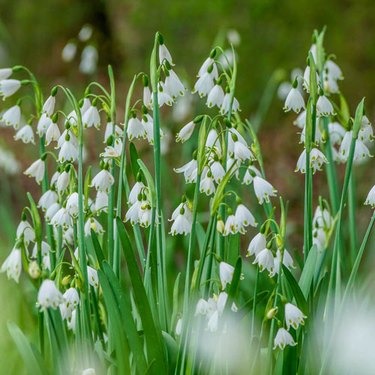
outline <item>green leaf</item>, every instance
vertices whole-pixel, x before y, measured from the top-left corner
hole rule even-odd
[[[129,347],[134,357],[134,362],[140,375],[145,373],[147,369],[147,364],[143,349],[143,344],[138,333],[136,325],[133,318],[130,297],[126,289],[122,288],[117,278],[112,269],[107,262],[103,262],[103,270],[107,277],[111,287],[121,314],[125,334],[128,341]]]
[[[140,313],[145,337],[149,364],[154,360],[156,360],[151,369],[154,374],[163,374],[167,373],[167,368],[161,334],[161,330],[157,329],[146,293],[136,259],[127,233],[123,224],[119,218],[116,218],[117,230],[128,268],[130,278],[134,292],[134,300],[138,310]]]
[[[134,178],[136,179],[140,168],[138,162],[137,162],[139,158],[137,150],[133,142],[131,142],[129,147],[132,171]]]
[[[354,122],[353,127],[353,138],[357,139],[359,131],[361,127],[363,114],[364,112],[364,99],[365,101],[364,97],[358,105],[356,110]]]
[[[299,286],[303,293],[306,299],[308,298],[310,291],[311,286],[314,276],[315,273],[318,256],[318,251],[316,246],[314,245],[310,250],[299,281]]]
[[[97,258],[100,266],[102,267],[102,263],[105,259],[104,255],[102,251],[102,248],[97,237],[96,233],[91,229],[91,238],[95,252]]]
[[[214,216],[216,213],[223,198],[223,197],[225,190],[234,170],[236,163],[233,163],[233,164],[229,170],[228,170],[223,179],[218,186],[215,194],[213,198],[211,216]]]
[[[305,314],[308,312],[308,305],[306,301],[305,297],[302,291],[297,282],[292,274],[286,266],[282,265],[283,273],[285,276],[288,282],[298,306]]]
[[[30,375],[40,374],[43,375],[47,375],[48,373],[46,369],[42,359],[38,351],[29,343],[27,339],[23,333],[16,324],[12,322],[8,322],[7,326],[10,334],[15,343],[22,358],[25,364],[27,370]]]
[[[107,277],[103,271],[99,268],[98,275],[101,287],[103,291],[103,296],[108,316],[109,321],[108,325],[109,329],[108,336],[109,340],[112,341],[112,346],[116,353],[116,361],[118,368],[118,374],[130,374],[129,353],[129,349],[126,340],[123,328],[123,324],[117,302]]]

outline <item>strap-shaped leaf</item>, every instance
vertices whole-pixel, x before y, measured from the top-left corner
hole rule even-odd
[[[32,347],[23,333],[16,324],[12,322],[8,322],[8,329],[11,336],[14,341],[23,360],[25,364],[27,370],[30,375],[40,374],[43,375],[47,375],[48,373],[43,362],[41,357],[34,347]]]
[[[131,282],[133,287],[134,295],[134,300],[141,317],[146,342],[147,352],[149,363],[155,360],[154,365],[148,370],[152,373],[159,374],[163,374],[167,373],[167,368],[164,348],[161,336],[161,330],[157,329],[146,293],[136,259],[127,233],[123,224],[119,218],[116,219],[117,228],[117,232],[119,236],[125,259],[127,264]]]
[[[292,291],[293,295],[296,300],[298,307],[306,314],[308,311],[308,305],[306,301],[305,297],[302,291],[297,282],[292,274],[286,266],[282,265],[283,273],[285,276],[287,280]]]

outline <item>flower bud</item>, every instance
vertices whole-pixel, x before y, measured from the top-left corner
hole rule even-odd
[[[36,261],[32,261],[29,263],[28,272],[29,274],[32,279],[37,279],[40,277],[41,273],[40,267]]]
[[[278,309],[279,308],[275,307],[271,309],[267,312],[266,317],[269,320],[273,319],[276,315],[278,311]]]

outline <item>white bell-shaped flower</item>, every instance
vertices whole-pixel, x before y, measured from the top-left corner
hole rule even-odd
[[[34,134],[33,130],[31,126],[27,124],[17,131],[17,132],[14,137],[15,140],[22,140],[22,142],[26,144],[30,143],[34,144],[35,143],[34,138]]]
[[[322,116],[327,117],[335,114],[334,109],[331,102],[330,101],[326,96],[322,95],[321,97],[320,95],[316,105],[317,116],[320,117]]]
[[[180,142],[183,143],[189,139],[192,135],[194,131],[196,125],[194,121],[191,121],[187,124],[177,133],[176,138],[176,142]]]
[[[31,225],[27,220],[21,220],[18,226],[16,232],[16,236],[19,240],[22,236],[26,246],[31,242],[35,242],[35,233],[34,229]]]
[[[214,180],[210,171],[209,170],[204,178],[203,177],[200,183],[200,191],[201,193],[205,193],[208,196],[214,193],[216,189],[214,184]]]
[[[288,302],[285,306],[285,319],[287,327],[288,331],[292,325],[293,329],[297,329],[300,325],[304,325],[304,319],[307,318],[298,307]]]
[[[253,182],[255,194],[259,202],[259,204],[263,204],[263,202],[269,202],[269,198],[276,195],[277,190],[267,181],[261,177],[257,176],[255,176]]]
[[[108,193],[111,187],[114,183],[114,178],[110,172],[106,169],[103,169],[92,179],[91,186],[94,186],[97,191],[100,191]]]
[[[55,284],[52,280],[46,279],[42,283],[39,289],[37,298],[39,307],[43,310],[50,308],[57,309],[60,304],[64,302],[64,298],[61,292],[57,288]]]
[[[209,108],[216,106],[219,108],[222,106],[224,98],[224,92],[220,84],[217,84],[209,91],[206,104]]]
[[[226,287],[226,285],[231,283],[233,278],[234,268],[234,267],[229,264],[225,262],[220,262],[219,267],[219,274],[222,287],[223,291]]]
[[[262,250],[257,254],[253,264],[258,264],[260,270],[262,273],[264,269],[268,270],[271,276],[274,272],[275,265],[274,262],[274,258],[273,254],[271,250],[267,248],[265,248]]]
[[[46,132],[45,137],[46,144],[47,146],[53,141],[58,141],[61,135],[61,133],[57,123],[51,122]]]
[[[136,116],[132,116],[129,120],[127,130],[127,135],[129,140],[145,138],[146,136],[146,132],[141,122]]]
[[[165,81],[165,89],[172,98],[175,99],[179,96],[183,96],[185,92],[185,88],[183,84],[175,72],[172,69],[168,71]]]
[[[0,71],[0,80],[4,80],[8,78],[12,75],[13,71],[12,68],[1,68]]]
[[[287,330],[283,328],[279,328],[275,337],[274,342],[274,351],[278,346],[282,351],[287,345],[291,346],[295,346],[297,344],[296,343],[291,335]]]
[[[96,106],[95,105],[91,105],[84,113],[82,117],[82,121],[84,128],[90,128],[94,126],[97,129],[99,129],[101,124],[100,115],[98,110]]]
[[[236,209],[235,214],[235,222],[239,232],[243,234],[244,233],[246,232],[246,227],[250,225],[251,226],[256,227],[257,225],[256,221],[254,217],[250,211],[245,205],[241,204],[239,204]]]
[[[47,190],[41,197],[38,202],[38,207],[40,207],[44,213],[53,203],[56,203],[58,199],[58,197],[57,193],[53,190]]]
[[[39,185],[42,180],[43,180],[45,173],[45,162],[41,159],[39,159],[33,163],[32,164],[29,168],[28,167],[24,173],[26,176],[35,178],[36,181]]]
[[[292,110],[296,113],[298,113],[303,109],[305,108],[305,105],[303,97],[300,91],[296,88],[292,87],[286,99],[284,106],[284,111],[288,112],[288,111]]]
[[[50,117],[48,117],[46,113],[43,113],[38,122],[37,129],[38,136],[41,137],[46,134],[47,129],[49,128],[52,123],[52,121]]]
[[[22,268],[22,261],[21,250],[17,248],[13,248],[13,249],[9,255],[5,260],[1,267],[0,272],[6,272],[9,279],[11,278],[17,283],[18,283]]]
[[[247,254],[245,255],[250,256],[255,255],[256,257],[259,253],[259,252],[266,248],[266,238],[262,233],[258,233],[257,235],[253,237],[253,238],[250,242],[247,250]]]
[[[197,161],[196,159],[192,159],[192,160],[183,166],[179,168],[175,168],[174,171],[177,173],[183,173],[186,183],[195,183],[196,181],[198,168]]]
[[[48,223],[50,223],[55,214],[59,211],[61,207],[59,203],[55,202],[56,203],[52,203],[47,209],[45,214],[45,218]]]
[[[21,122],[21,109],[19,105],[14,105],[3,113],[1,116],[1,120],[5,123],[6,126],[12,126],[16,131],[19,127]]]
[[[64,302],[58,307],[60,307],[61,317],[65,320],[71,318],[73,312],[77,307],[79,303],[80,300],[78,292],[75,288],[72,287],[65,291],[63,295],[64,298]]]
[[[2,96],[4,100],[5,99],[10,96],[11,96],[18,91],[21,86],[21,82],[19,80],[11,79],[2,79],[4,80],[0,80],[0,96]]]
[[[373,208],[375,208],[375,186],[373,186],[370,190],[368,194],[364,204],[366,205],[370,205]]]

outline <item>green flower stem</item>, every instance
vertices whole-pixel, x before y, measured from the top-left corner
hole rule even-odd
[[[328,184],[330,196],[331,205],[333,214],[335,215],[339,208],[339,195],[337,181],[336,171],[332,153],[332,149],[329,131],[328,124],[329,120],[327,117],[323,117],[323,127],[326,134],[327,138],[324,145],[324,151],[328,162],[325,166]]]
[[[190,281],[192,272],[193,264],[193,259],[195,247],[196,239],[196,231],[197,211],[199,196],[199,191],[201,176],[199,173],[197,176],[195,187],[193,205],[193,215],[191,231],[189,238],[189,242],[188,251],[186,273],[185,279],[184,300],[184,307],[182,311],[187,312],[189,300],[191,285]]]
[[[257,266],[256,277],[254,289],[253,300],[252,316],[251,323],[251,339],[252,341],[255,336],[255,328],[256,310],[257,303],[256,296],[257,298],[259,279],[260,273],[259,266]]]
[[[119,252],[115,253],[114,242],[114,208],[115,192],[115,188],[114,183],[110,189],[109,193],[108,202],[108,221],[107,225],[108,245],[108,251],[110,263],[112,266],[115,274],[119,277],[120,271],[120,261]],[[114,139],[115,134],[116,114],[116,100],[115,83],[113,71],[111,66],[108,67],[108,72],[110,83],[110,118],[113,125],[112,135]],[[110,169],[112,177],[113,175],[114,177],[116,168],[115,163],[116,162],[112,162]]]
[[[345,262],[353,266],[356,259],[357,251],[358,238],[357,240],[356,220],[355,205],[356,204],[355,200],[356,194],[355,185],[356,185],[354,172],[352,173],[349,181],[348,196],[348,214],[349,222],[350,244],[350,262]]]
[[[160,144],[160,114],[158,100],[158,86],[159,76],[158,69],[157,52],[159,45],[159,40],[160,36],[157,32],[155,36],[154,46],[151,57],[150,66],[150,71],[152,91],[153,101],[153,116],[154,154],[154,169],[155,179],[156,201],[156,221],[154,220],[150,225],[156,225],[156,239],[158,278],[158,282],[159,288],[158,293],[160,313],[161,325],[163,329],[167,329],[168,324],[167,321],[166,313],[168,309],[168,290],[166,284],[166,266],[162,243],[163,222],[162,211],[161,186],[161,172],[160,161],[161,157]]]

